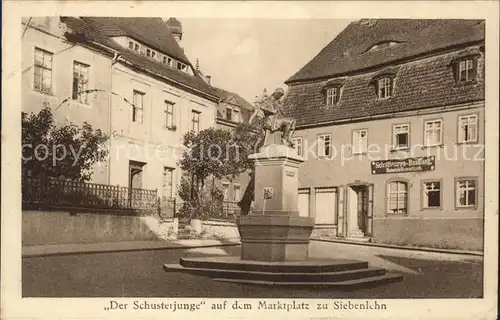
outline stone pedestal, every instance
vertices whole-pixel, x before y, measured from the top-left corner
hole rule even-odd
[[[260,153],[249,155],[255,164],[255,199],[253,212],[247,216],[240,217],[237,222],[242,246],[241,259],[259,261],[295,261],[308,259],[308,244],[314,225],[314,218],[308,217],[299,217],[297,205],[298,197],[298,166],[305,160],[301,157],[296,155],[295,149],[285,146],[272,144],[261,148]]]

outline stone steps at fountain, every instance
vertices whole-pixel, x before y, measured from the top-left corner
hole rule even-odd
[[[403,277],[397,274],[387,273],[383,275],[364,278],[341,281],[325,282],[327,281],[319,282],[279,282],[273,281],[251,280],[216,278],[212,279],[215,281],[250,285],[275,286],[280,286],[294,288],[303,288],[305,287],[313,289],[325,288],[332,289],[345,290],[364,289],[386,284],[402,281]]]
[[[351,260],[318,260],[313,259],[301,261],[281,261],[277,262],[242,260],[237,257],[202,257],[200,258],[182,258],[179,264],[164,264],[163,269],[167,272],[179,272],[209,277],[217,281],[230,282],[244,284],[289,286],[314,287],[329,287],[342,289],[370,287],[376,285],[403,280],[401,275],[388,274],[385,269],[376,267],[369,267],[367,262],[363,262]]]
[[[256,271],[261,272],[288,273],[307,273],[334,272],[368,268],[368,263],[364,261],[336,259],[313,259],[294,261],[265,261],[243,260],[235,256],[209,256],[211,257],[181,258],[179,264],[186,268],[218,269],[231,270]]]
[[[376,276],[385,274],[385,270],[380,268],[371,268],[350,270],[346,271],[334,272],[306,273],[281,273],[265,272],[238,270],[213,269],[193,268],[185,268],[178,264],[168,264],[163,268],[168,271],[179,271],[197,275],[201,275],[216,278],[250,280],[257,280],[277,282],[311,282],[334,281],[341,281],[357,279],[364,277]]]

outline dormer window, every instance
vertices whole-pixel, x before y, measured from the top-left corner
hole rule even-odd
[[[176,67],[178,70],[185,71],[187,66],[186,65],[182,63],[177,61]]]
[[[386,76],[381,78],[377,80],[377,94],[379,99],[383,99],[390,98],[393,94],[393,83],[394,79],[390,77]]]
[[[344,85],[346,80],[345,78],[337,78],[329,81],[325,84],[322,90],[324,97],[324,103],[325,103],[327,107],[329,107],[337,105],[341,101],[343,88]]]
[[[234,122],[241,122],[239,109],[235,107],[226,107],[226,112],[225,117],[226,115],[226,120]]]
[[[396,41],[382,41],[384,42],[380,42],[370,47],[368,50],[364,51],[365,52],[377,51],[380,50],[398,45],[400,43]]]
[[[476,79],[477,71],[477,66],[476,59],[472,58],[465,58],[467,59],[460,60],[458,63],[458,81],[462,83],[464,82],[468,82],[472,81]]]
[[[150,58],[153,58],[153,60],[156,56],[156,52],[154,50],[147,48],[146,51],[146,56]]]
[[[331,87],[326,89],[326,100],[327,106],[331,106],[335,105],[339,102],[340,98],[340,86],[334,86],[336,87]]]
[[[140,48],[141,50],[140,44],[134,41],[129,40],[128,43],[128,47],[129,49],[134,51],[136,52],[140,52]]]
[[[178,61],[167,54],[159,50],[140,43],[133,39],[129,37],[114,37],[115,41],[124,47],[130,50],[140,54],[148,58],[159,62],[163,64],[189,74],[194,75],[192,68],[188,64]]]
[[[477,80],[478,60],[479,54],[467,54],[469,55],[459,57],[453,60],[451,64],[453,68],[455,79],[458,84],[462,84],[474,82]]]
[[[172,60],[171,58],[167,56],[163,56],[163,63],[168,65],[171,66],[172,66]]]
[[[394,94],[396,76],[398,72],[399,68],[397,67],[391,67],[383,70],[375,75],[372,79],[371,83],[374,87],[377,98],[381,100],[391,98]]]

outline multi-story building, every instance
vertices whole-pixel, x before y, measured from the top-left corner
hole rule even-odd
[[[250,117],[254,109],[253,105],[237,94],[219,88],[215,88],[220,98],[217,112],[216,127],[227,130],[233,131],[238,124],[243,123],[248,123]],[[244,172],[233,178],[231,177],[216,182],[216,186],[224,192],[224,201],[236,203],[240,201],[247,187],[250,180],[250,172]],[[239,207],[232,205],[230,210],[239,212]]]
[[[483,243],[484,190],[485,94],[484,21],[468,20],[368,20],[364,19],[350,24],[314,58],[285,83],[290,87],[285,103],[288,113],[297,120],[296,142],[297,151],[307,159],[300,167],[299,214],[314,216],[316,220],[315,235],[408,245],[416,245],[481,250]]]
[[[56,122],[63,123],[73,122],[80,124],[85,121],[109,135],[109,160],[95,166],[92,182],[144,189],[157,189],[160,197],[175,198],[181,177],[178,161],[184,151],[182,144],[184,134],[192,130],[197,132],[209,127],[218,127],[232,130],[238,123],[248,121],[252,105],[236,94],[210,86],[210,77],[204,75],[192,65],[181,46],[183,32],[181,23],[173,17],[167,20],[157,18],[60,17],[23,18],[23,112],[37,112],[46,104],[52,108]],[[219,188],[225,189],[228,201],[238,201],[248,182],[248,175],[244,173],[232,180],[217,182]]]
[[[166,21],[159,18],[128,18],[83,17],[63,19],[72,30],[75,41],[105,52],[112,57],[112,64],[110,82],[112,100],[110,110],[109,131],[111,135],[110,143],[109,172],[108,183],[114,185],[127,186],[131,188],[157,189],[162,198],[173,198],[177,195],[176,188],[180,183],[181,175],[177,167],[183,151],[182,142],[183,135],[192,129],[196,132],[215,125],[218,97],[217,93],[195,70],[179,44],[182,38],[182,26],[174,17]]]
[[[110,93],[111,85],[111,57],[84,45],[77,45],[67,39],[67,26],[57,17],[27,17],[22,19],[23,32],[22,37],[22,111],[28,113],[37,113],[45,106],[49,106],[53,110],[54,119],[57,124],[66,124],[71,122],[80,123],[86,121],[96,129],[98,128],[109,134],[110,121],[109,112],[111,97]],[[107,164],[100,164],[94,168],[93,182],[106,184],[109,172]],[[96,89],[89,93],[90,89]]]

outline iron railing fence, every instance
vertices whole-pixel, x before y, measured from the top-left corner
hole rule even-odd
[[[223,201],[220,203],[212,203],[211,209],[207,212],[205,218],[208,219],[224,220],[231,221],[235,220],[238,215],[239,215],[241,210],[236,201]]]
[[[29,208],[42,210],[45,209],[56,209],[102,211],[127,212],[131,213],[151,215],[158,214],[162,217],[173,217],[176,209],[175,199],[160,199],[157,195],[157,190],[124,187],[109,185],[76,181],[51,178],[47,178],[43,179],[30,177],[23,177],[22,186],[22,204],[25,209]]]
[[[22,203],[23,209],[49,210],[58,209],[72,211],[101,211],[119,213],[129,213],[147,215],[158,214],[161,219],[175,218],[179,207],[175,198],[158,197],[157,190],[124,187],[118,186],[60,179],[50,177],[46,178],[26,177],[22,178]],[[217,203],[211,203],[203,218],[208,219],[216,219],[232,221],[239,215],[240,209],[236,201],[224,201]]]
[[[161,219],[167,219],[174,218],[176,215],[177,206],[177,202],[175,198],[171,198],[161,197],[163,198],[158,198],[158,213]]]

